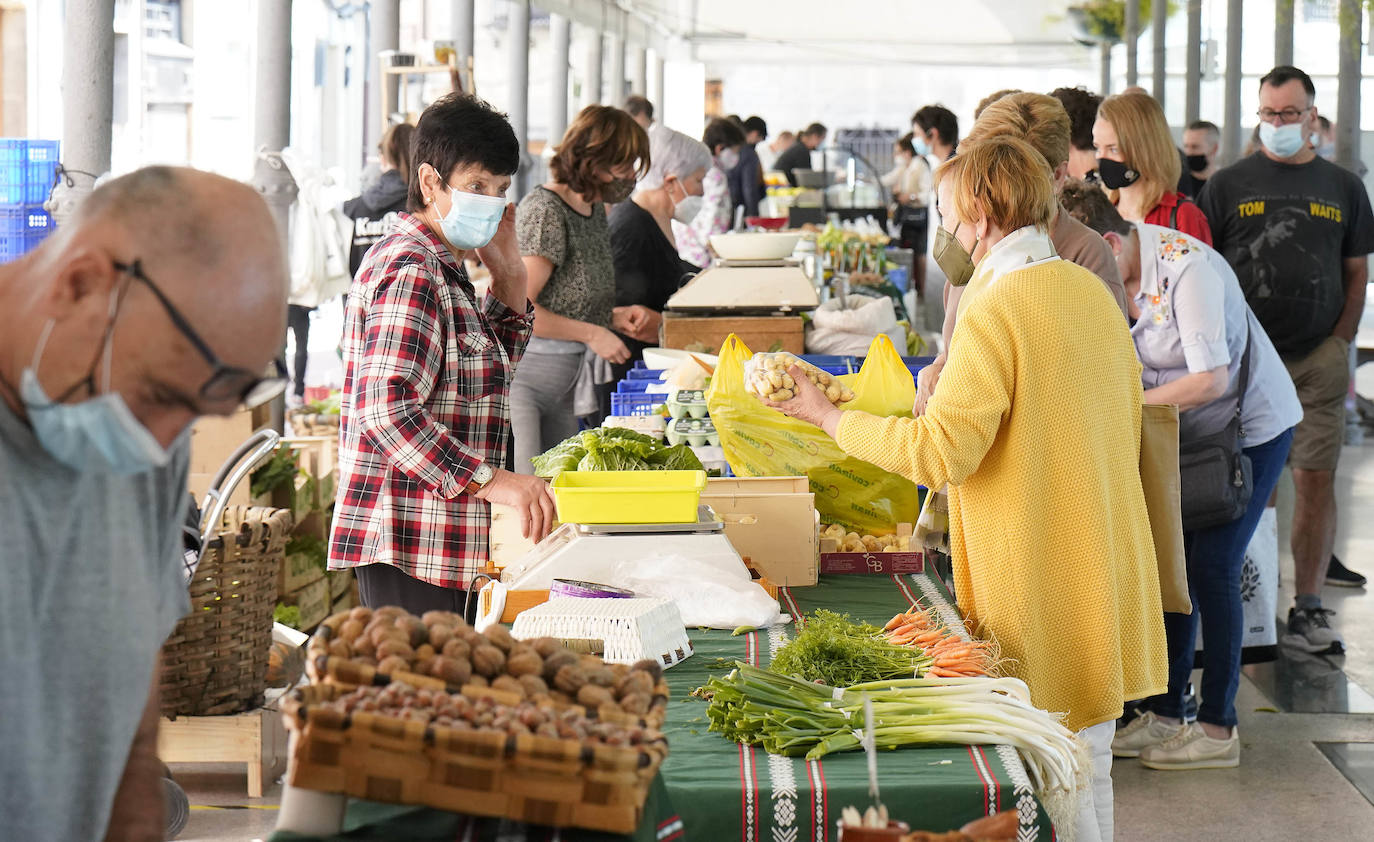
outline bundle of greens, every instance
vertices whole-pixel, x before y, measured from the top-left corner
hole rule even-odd
[[[846,687],[863,682],[915,677],[929,668],[932,660],[920,650],[890,643],[876,626],[852,621],[848,616],[820,609],[801,625],[794,639],[780,649],[774,657],[770,667],[771,672],[811,682],[821,682],[828,685]]]
[[[336,415],[341,415],[341,402],[342,392],[337,390],[331,392],[326,398],[314,401],[306,406],[306,410],[309,414]]]
[[[700,461],[687,445],[665,446],[648,436],[631,430],[619,428],[599,428],[579,433],[532,460],[536,476],[550,480],[565,471],[699,470],[704,470]]]
[[[267,463],[251,474],[251,492],[254,497],[259,497],[270,493],[279,487],[288,486],[293,482],[300,469],[297,456],[289,445],[282,444]]]
[[[1032,705],[1026,684],[1015,678],[916,678],[863,684],[841,689],[739,664],[725,677],[712,677],[697,694],[709,697],[709,728],[736,742],[761,745],[770,753],[816,759],[832,752],[858,750],[865,738],[864,696],[872,702],[874,744],[881,749],[930,744],[981,745],[1011,744],[1021,751],[1042,795],[1073,791],[1084,768],[1074,736],[1056,717]]]

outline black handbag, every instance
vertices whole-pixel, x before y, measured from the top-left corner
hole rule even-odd
[[[1243,452],[1244,428],[1241,421],[1245,395],[1248,390],[1251,342],[1248,334],[1239,374],[1240,385],[1235,412],[1225,427],[1220,431],[1179,444],[1182,525],[1186,532],[1227,524],[1241,517],[1249,505],[1253,490],[1252,462]]]

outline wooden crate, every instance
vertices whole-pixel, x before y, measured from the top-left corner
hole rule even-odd
[[[713,353],[722,346],[728,336],[734,334],[754,352],[766,352],[778,345],[780,350],[799,355],[804,354],[804,326],[801,316],[716,316],[712,317],[688,316],[665,311],[662,330],[662,346],[666,348],[685,349],[692,345],[704,345]]]
[[[392,803],[422,805],[460,813],[626,834],[637,829],[649,788],[667,751],[667,744],[619,748],[599,745],[586,752],[581,742],[522,735],[512,740],[502,732],[465,731],[362,712],[349,716],[319,705],[347,691],[334,685],[314,685],[296,690],[283,705],[286,728],[292,732],[290,783],[296,787]]]
[[[308,632],[331,614],[330,584],[322,577],[297,591],[281,597],[280,601],[288,605],[296,605],[300,611],[300,630]]]
[[[299,591],[325,576],[325,570],[318,565],[317,559],[306,553],[296,553],[284,556],[279,567],[277,581],[277,593],[280,600]]]
[[[265,780],[271,780],[274,770],[286,756],[286,735],[281,716],[274,711],[260,709],[240,714],[223,716],[187,716],[161,720],[158,737],[158,757],[166,763],[244,763],[247,767],[247,795],[252,798],[262,798]]]

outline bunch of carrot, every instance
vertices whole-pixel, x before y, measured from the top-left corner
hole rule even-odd
[[[908,611],[896,615],[884,626],[883,633],[890,643],[920,650],[934,662],[926,674],[935,677],[984,677],[994,674],[998,658],[995,644],[989,641],[965,640],[948,627],[940,623],[928,611],[913,605]]]

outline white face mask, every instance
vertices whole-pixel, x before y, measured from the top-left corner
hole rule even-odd
[[[739,163],[740,158],[739,153],[735,148],[726,148],[720,152],[717,158],[718,166],[723,170],[728,171],[734,169]]]
[[[685,196],[679,201],[674,201],[674,210],[673,219],[685,225],[689,225],[700,212],[704,204],[704,197],[690,194]],[[677,187],[685,193],[685,188],[677,181]]]
[[[1295,157],[1303,147],[1306,140],[1302,124],[1298,123],[1280,126],[1276,126],[1268,122],[1262,122],[1260,126],[1260,139],[1265,148],[1279,158],[1285,159]]]

